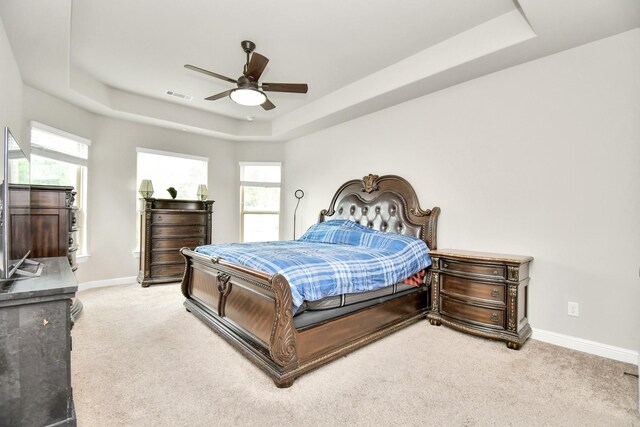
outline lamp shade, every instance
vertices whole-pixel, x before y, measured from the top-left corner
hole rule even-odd
[[[152,181],[148,179],[143,179],[140,185],[139,190],[140,195],[145,198],[149,198],[153,195],[154,191],[152,183]]]
[[[198,185],[197,193],[197,197],[201,200],[203,201],[207,200],[208,194],[207,186],[205,184],[202,184]]]
[[[258,90],[254,89],[235,89],[231,91],[229,97],[235,102],[241,105],[250,106],[255,106],[263,104],[267,100],[266,95],[262,92]]]

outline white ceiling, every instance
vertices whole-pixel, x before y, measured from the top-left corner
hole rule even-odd
[[[330,126],[485,74],[640,26],[640,0],[447,0],[405,0],[401,2],[365,0],[310,2],[279,0],[266,3],[253,0],[238,1],[112,0],[0,0],[0,16],[4,23],[25,83],[97,113],[234,140],[284,140]],[[258,107],[239,106],[227,98],[206,102],[202,98],[232,88],[233,84],[183,69],[187,62],[236,79],[241,74],[245,56],[239,43],[246,39],[256,42],[258,52],[271,59],[260,81],[267,82],[308,82],[309,94],[268,93],[277,109],[267,112]],[[191,102],[164,95],[166,89],[194,96]]]

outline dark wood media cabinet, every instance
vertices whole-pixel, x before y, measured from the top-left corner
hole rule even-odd
[[[137,280],[144,287],[159,283],[179,282],[182,278],[185,270],[185,262],[179,250],[184,247],[192,248],[211,243],[212,213],[214,201],[184,200],[146,198],[140,200],[140,223],[141,227],[140,250],[140,267]]]
[[[488,338],[505,341],[510,349],[518,349],[531,335],[532,331],[527,319],[527,295],[529,279],[529,263],[534,259],[529,256],[507,255],[447,249],[429,252],[433,262],[431,271],[432,295],[432,307],[427,316],[433,326],[443,324],[468,333]]]
[[[0,426],[76,426],[76,421],[71,384],[71,334],[70,306],[72,298],[77,290],[77,282],[66,257],[34,259],[44,265],[40,277],[0,283]]]

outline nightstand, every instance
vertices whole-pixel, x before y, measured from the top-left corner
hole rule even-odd
[[[433,262],[431,270],[432,296],[432,307],[427,317],[433,325],[444,324],[453,328],[478,336],[505,341],[508,347],[517,350],[531,335],[532,331],[527,319],[527,292],[529,280],[529,265],[533,257],[444,249],[429,252]]]

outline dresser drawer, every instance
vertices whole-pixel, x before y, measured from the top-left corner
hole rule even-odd
[[[501,278],[506,278],[506,270],[505,266],[499,265],[486,265],[475,263],[469,263],[453,261],[446,259],[441,259],[442,269],[454,272],[459,272],[473,275],[494,277]]]
[[[453,276],[446,274],[441,274],[441,292],[453,296],[459,296],[496,303],[502,305],[506,305],[506,294],[505,285],[501,283],[496,283],[482,282],[470,279]]]
[[[203,236],[205,233],[205,226],[191,225],[184,226],[180,225],[166,226],[154,225],[153,235],[157,237],[169,237],[192,236]]]
[[[482,325],[490,328],[504,330],[505,328],[505,310],[499,309],[494,309],[477,306],[453,299],[441,295],[440,304],[442,314],[460,320],[470,322]]]
[[[151,255],[151,264],[162,263],[169,263],[184,262],[184,259],[178,250],[173,251],[161,252],[153,251]]]
[[[206,221],[205,215],[198,213],[193,213],[183,212],[181,213],[152,213],[152,224],[155,225],[165,224],[174,225],[205,225]]]
[[[152,276],[182,276],[184,272],[185,268],[184,262],[183,264],[167,265],[158,265],[156,266],[152,265],[150,269]]]
[[[164,239],[158,238],[156,239],[152,239],[152,249],[179,249],[183,247],[193,248],[197,246],[204,245],[204,238],[194,238]]]

